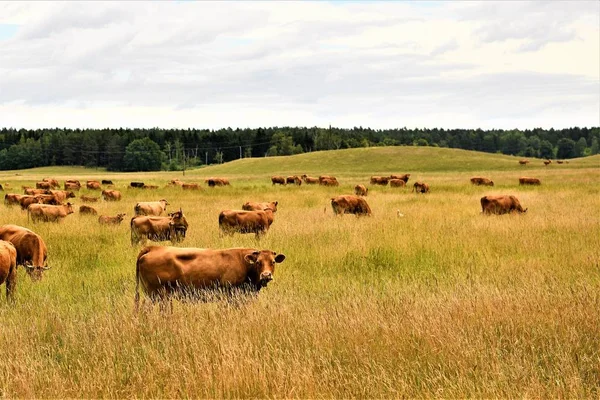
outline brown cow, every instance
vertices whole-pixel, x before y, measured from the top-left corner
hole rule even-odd
[[[72,190],[79,191],[81,187],[81,185],[79,184],[74,182],[70,182],[68,181],[64,183],[64,190],[69,190],[74,191]]]
[[[92,180],[88,180],[86,183],[86,185],[87,189],[92,190],[101,190],[101,186],[100,182]]]
[[[237,232],[243,234],[250,233],[254,233],[257,239],[266,234],[274,220],[274,213],[272,209],[268,208],[264,210],[244,211],[246,210],[223,210],[219,215],[218,221],[221,234],[228,234],[232,235]]]
[[[59,182],[55,179],[49,178],[44,178],[43,181],[46,182],[50,183],[52,189],[55,189],[60,187],[60,186]]]
[[[356,185],[354,189],[356,195],[361,196],[367,196],[368,194],[368,188],[367,188],[363,185]]]
[[[168,217],[142,216],[133,217],[130,222],[131,234],[131,243],[134,245],[145,242],[146,240],[159,241],[164,241],[169,240],[173,243],[184,241],[188,227],[187,221],[181,209],[178,212],[170,213]]]
[[[264,211],[268,208],[272,210],[274,214],[277,210],[278,203],[279,202],[275,201],[273,202],[247,202],[242,206],[242,210],[249,211],[253,211],[260,210]]]
[[[173,179],[166,185],[169,186],[181,186],[185,183],[183,182],[176,178],[177,179]]]
[[[182,187],[183,190],[200,190],[200,186],[196,183],[182,183],[181,187]]]
[[[286,179],[286,184],[293,184],[300,185],[302,184],[302,180],[297,176],[288,176]]]
[[[124,217],[127,214],[123,213],[119,213],[117,216],[113,217],[109,216],[105,216],[103,215],[98,218],[98,222],[102,225],[118,225],[122,222]]]
[[[222,186],[226,186],[230,185],[230,183],[228,179],[224,178],[209,178],[205,180],[209,187]]]
[[[499,195],[495,196],[486,196],[482,197],[480,201],[482,209],[482,214],[495,214],[500,215],[515,212],[521,213],[525,213],[528,209],[523,209],[519,201],[515,196],[511,195]]]
[[[101,184],[104,185],[113,185],[113,184],[112,180],[108,180],[105,179],[101,180]]]
[[[162,200],[151,202],[138,202],[134,207],[134,216],[140,216],[144,215],[151,216],[159,216],[166,212],[167,205],[170,205],[166,199],[160,199]]]
[[[355,214],[357,216],[371,216],[372,212],[368,204],[364,198],[352,195],[342,195],[335,197],[331,198],[331,204],[333,211],[335,215],[351,214]]]
[[[553,162],[549,159],[545,160],[543,162],[545,166],[547,166]]]
[[[473,185],[479,185],[490,186],[494,186],[494,182],[491,180],[487,178],[481,177],[472,177],[470,180]]]
[[[411,191],[416,191],[416,193],[428,193],[430,189],[429,185],[427,183],[421,182],[415,182],[413,186],[413,190]]]
[[[558,165],[559,164],[563,164],[565,162],[562,160],[557,160]]]
[[[6,297],[8,301],[14,301],[14,292],[16,288],[17,272],[17,266],[16,261],[17,253],[15,248],[12,243],[0,239],[0,285],[5,282],[6,288]]]
[[[332,180],[336,180],[338,179],[334,176],[323,175],[319,176],[319,181],[328,179]]]
[[[35,223],[39,221],[48,222],[58,222],[65,218],[65,217],[73,212],[72,203],[68,203],[63,205],[32,204],[27,208],[28,214],[28,220],[31,219]]]
[[[301,176],[301,177],[305,183],[306,184],[319,184],[319,178],[314,177],[310,177],[305,174]]]
[[[323,186],[339,186],[339,182],[334,178],[335,179],[327,178],[322,178],[324,179],[319,179],[319,184]]]
[[[149,185],[143,184],[145,185],[141,188],[144,189],[157,189],[160,188],[156,185]]]
[[[370,183],[374,185],[380,185],[384,186],[388,184],[389,178],[389,177],[376,176],[372,176],[370,179]]]
[[[24,193],[27,195],[31,195],[48,194],[52,194],[52,191],[48,189],[38,189],[28,188],[24,190]]]
[[[82,214],[93,215],[97,215],[98,213],[96,209],[90,206],[85,205],[81,205],[79,208],[79,213]]]
[[[408,181],[411,175],[412,174],[405,174],[401,175],[392,175],[390,176],[390,180],[393,179],[399,179],[404,181],[405,183],[405,185]]]
[[[60,205],[62,202],[58,201],[54,195],[37,195],[35,196],[25,196],[20,199],[20,205],[22,210],[27,209],[29,205],[38,203],[41,204]]]
[[[136,284],[135,307],[138,311],[140,301],[139,290],[140,286],[152,302],[169,299],[173,295],[191,296],[195,291],[212,290],[229,290],[233,289],[257,293],[273,279],[276,263],[282,263],[286,257],[269,250],[260,250],[249,248],[209,249],[151,246],[143,249],[138,256],[136,266]]]
[[[390,187],[404,187],[406,186],[406,182],[404,180],[400,179],[390,179],[389,184],[390,182]]]
[[[135,188],[141,188],[145,186],[144,182],[139,182],[134,181],[130,182],[130,187]]]
[[[50,190],[50,194],[52,194],[56,199],[59,203],[60,203],[70,198],[76,198],[75,194],[71,191],[59,190]]]
[[[13,193],[6,193],[4,197],[4,202],[6,206],[19,205],[20,203],[20,199],[26,195],[17,194]]]
[[[519,185],[541,185],[541,183],[540,179],[536,178],[526,177],[520,177],[519,180]]]
[[[521,165],[525,165],[531,162],[528,160],[521,159],[523,160],[519,160],[519,164]]]
[[[36,183],[36,188],[39,189],[45,189],[49,190],[53,188],[51,184],[48,182],[42,181]]]
[[[0,227],[0,239],[10,242],[13,244],[17,252],[16,264],[25,267],[26,271],[32,280],[35,281],[42,279],[42,273],[50,268],[47,264],[47,248],[42,238],[31,230],[17,225],[5,225]]]
[[[278,184],[282,185],[286,185],[286,178],[282,176],[273,176],[271,177],[272,185]]]
[[[106,190],[106,189],[102,191],[102,197],[104,201],[120,201],[121,199],[121,192],[116,190]]]
[[[81,198],[80,199],[85,202],[97,202],[99,201],[99,197],[96,197],[83,195],[79,197]]]

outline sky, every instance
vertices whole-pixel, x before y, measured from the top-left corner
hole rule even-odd
[[[132,2],[0,2],[0,127],[33,128],[63,127],[76,128],[160,127],[165,128],[253,128],[269,126],[318,126],[390,128],[447,128],[518,129],[600,126],[600,1],[464,2],[261,1],[174,1]]]

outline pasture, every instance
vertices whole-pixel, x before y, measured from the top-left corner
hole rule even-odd
[[[128,214],[120,227],[100,226],[96,217],[78,215],[78,210],[59,224],[28,222],[26,212],[0,205],[0,224],[12,223],[30,228],[42,236],[48,247],[50,269],[41,282],[33,283],[20,268],[14,306],[0,298],[0,397],[168,397],[388,398],[393,397],[599,397],[600,388],[600,156],[545,167],[540,159],[521,167],[516,157],[437,148],[389,147],[303,154],[297,156],[242,160],[192,171],[124,174],[78,168],[49,168],[0,172],[0,183],[13,186],[4,192],[22,193],[21,185],[33,185],[42,178],[112,179],[124,200],[92,204],[102,215]],[[129,224],[135,201],[168,199],[168,211],[182,208],[190,225],[183,247],[254,247],[286,254],[286,260],[276,268],[274,281],[253,300],[237,306],[220,301],[204,303],[174,303],[173,314],[161,314],[157,307],[148,313],[134,314],[135,261],[141,247],[131,247]],[[279,207],[269,233],[258,243],[252,235],[219,236],[217,216],[222,209],[238,209],[249,201],[279,201]],[[350,194],[359,182],[370,188],[367,200],[373,211],[373,217],[333,216],[329,199],[337,194]],[[479,198],[489,194],[514,194],[529,211],[522,215],[482,216]],[[336,174],[340,187],[271,186],[270,175]],[[412,173],[406,189],[368,185],[370,175]],[[202,184],[202,191],[182,191],[180,187],[164,187],[173,178]],[[232,186],[208,188],[203,181],[208,176],[228,177]],[[422,196],[409,191],[417,179],[430,183],[431,193]],[[543,184],[538,187],[518,187],[519,176],[539,177]],[[125,189],[132,179],[160,186],[157,190]],[[485,176],[496,182],[494,187],[471,186],[469,177]],[[100,195],[82,188],[73,202],[79,207],[81,194]]]

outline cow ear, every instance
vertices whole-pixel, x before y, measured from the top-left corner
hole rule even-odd
[[[260,253],[259,251],[255,251],[254,253],[248,254],[244,256],[245,261],[252,265],[256,263],[258,256]]]
[[[278,205],[278,201],[275,201],[274,205],[275,204],[276,207]]]
[[[280,263],[284,261],[286,257],[282,254],[278,254],[275,258],[275,262],[278,263]]]

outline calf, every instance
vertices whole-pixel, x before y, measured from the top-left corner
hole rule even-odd
[[[368,188],[367,188],[363,185],[356,185],[355,188],[355,194],[358,196],[367,196],[368,194]]]
[[[98,213],[96,209],[92,207],[85,205],[81,205],[79,208],[79,212],[80,214],[93,215],[97,215]]]
[[[127,214],[123,213],[121,213],[114,217],[108,216],[103,216],[105,215],[100,216],[98,220],[101,225],[118,225],[122,222],[124,217]]]
[[[39,221],[48,222],[58,222],[64,219],[68,215],[73,213],[72,203],[68,203],[64,205],[61,205],[31,204],[27,209],[28,213],[28,220],[31,219],[31,221],[35,223]]]

